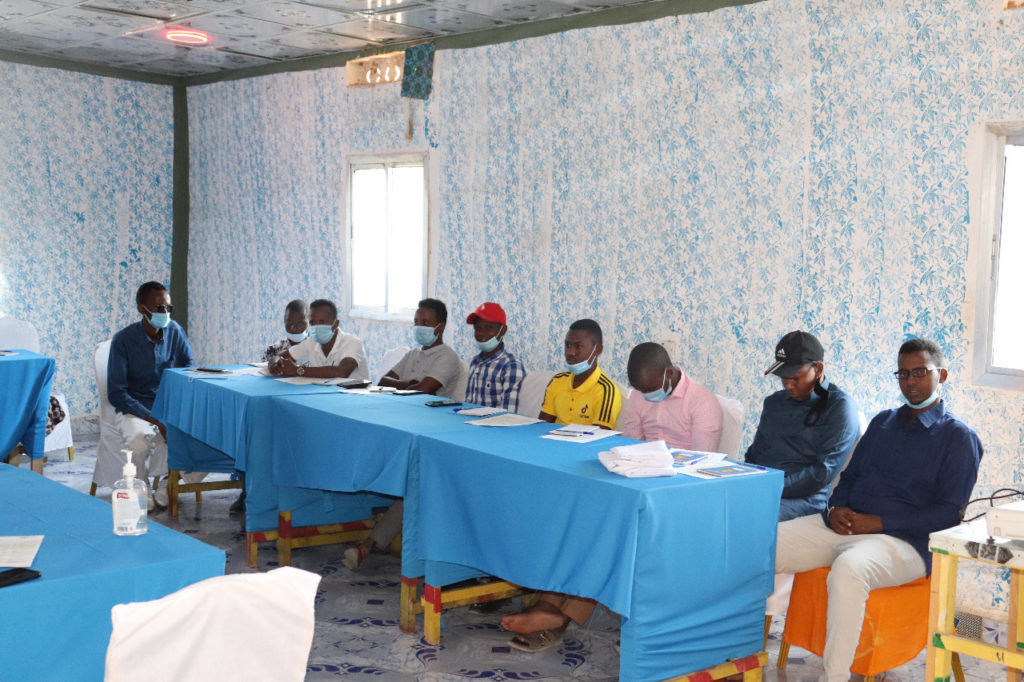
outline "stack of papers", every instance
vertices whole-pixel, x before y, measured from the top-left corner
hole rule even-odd
[[[767,469],[761,466],[743,463],[737,463],[723,459],[717,463],[692,466],[680,471],[687,475],[704,479],[713,479],[766,473]]]
[[[621,432],[602,428],[593,425],[567,424],[551,431],[541,438],[566,442],[583,443],[588,443],[621,433]]]
[[[40,535],[30,536],[0,536],[0,567],[27,568],[31,566],[40,546],[44,536]]]
[[[474,408],[469,408],[456,410],[457,415],[470,416],[482,417],[505,413],[507,411],[503,409],[494,407],[476,407]]]
[[[508,427],[532,424],[540,422],[540,419],[531,418],[511,413],[505,413],[481,419],[466,421],[467,424],[478,426],[501,427]]]
[[[633,478],[669,476],[674,476],[676,471],[673,467],[674,462],[673,457],[663,440],[626,446],[617,446],[608,451],[599,453],[599,459],[608,471],[623,476]]]

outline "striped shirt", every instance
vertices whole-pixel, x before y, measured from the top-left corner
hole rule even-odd
[[[554,416],[557,424],[569,424],[596,425],[613,429],[621,408],[621,396],[618,386],[598,368],[579,386],[575,388],[571,385],[576,376],[568,372],[556,374],[552,379],[546,389],[542,412]]]
[[[486,358],[482,352],[472,359],[467,384],[466,401],[484,406],[501,408],[513,412],[517,411],[520,390],[525,374],[524,365],[504,347],[492,356]]]

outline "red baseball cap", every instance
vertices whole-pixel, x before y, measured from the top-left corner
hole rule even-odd
[[[467,317],[467,324],[473,324],[477,318],[485,321],[499,323],[503,325],[507,325],[505,312],[498,303],[489,302],[485,302]]]

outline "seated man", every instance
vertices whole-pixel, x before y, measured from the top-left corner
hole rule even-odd
[[[414,338],[419,347],[411,350],[379,381],[379,385],[405,389],[411,389],[451,398],[461,369],[461,362],[453,350],[443,343],[442,339],[447,317],[447,309],[444,303],[436,299],[428,298],[420,301],[414,315]],[[403,500],[399,499],[391,505],[364,541],[345,550],[341,563],[353,571],[361,566],[372,548],[387,549],[401,530],[404,511]]]
[[[115,409],[115,422],[133,456],[139,478],[146,479],[167,474],[166,426],[150,414],[163,371],[167,367],[190,367],[193,363],[193,353],[183,329],[169,317],[173,310],[168,291],[160,282],[151,281],[140,285],[136,296],[137,310],[143,319],[118,331],[112,338],[107,371],[107,386],[108,400]],[[168,505],[165,476],[157,489],[151,492],[149,503],[151,509]],[[190,483],[203,479],[204,473],[187,474]]]
[[[549,382],[538,418],[551,423],[594,425],[608,429],[614,428],[621,406],[621,397],[617,384],[598,368],[597,359],[603,351],[603,335],[598,323],[590,319],[580,319],[571,324],[565,339],[565,356],[569,371],[557,374]]]
[[[275,361],[292,347],[304,341],[308,336],[308,321],[310,313],[309,307],[303,299],[294,299],[287,304],[284,315],[285,338],[270,346],[264,352],[263,361],[270,363]]]
[[[305,376],[315,378],[340,378],[369,379],[369,373],[362,343],[357,337],[340,331],[336,305],[328,299],[317,299],[310,304],[309,323],[309,337],[287,350],[275,361],[270,361],[269,368],[272,374],[286,376]]]
[[[506,349],[504,341],[507,330],[505,311],[496,303],[487,302],[481,305],[467,317],[467,323],[473,325],[476,346],[481,352],[471,361],[467,386],[466,401],[484,406],[501,408],[513,413],[518,409],[519,393],[525,373],[522,363]]]
[[[807,332],[795,331],[785,335],[776,346],[775,361],[766,371],[780,377],[784,389],[766,397],[755,437],[745,456],[747,462],[782,470],[785,474],[779,518],[783,521],[824,510],[832,481],[839,472],[852,449],[860,430],[857,408],[852,398],[824,377],[823,349],[817,338]]]
[[[983,450],[975,431],[947,411],[938,389],[948,379],[941,350],[932,340],[912,339],[900,347],[896,374],[906,406],[884,411],[874,418],[856,448],[831,497],[826,512],[801,517],[779,524],[775,572],[802,572],[829,565],[826,641],[823,654],[826,677],[831,682],[848,681],[870,590],[904,584],[929,574],[928,534],[959,524],[973,488]]]
[[[649,342],[639,344],[631,351],[627,366],[629,381],[635,390],[630,396],[624,409],[622,431],[625,436],[639,440],[650,441],[663,440],[669,447],[716,453],[722,431],[723,411],[717,398],[713,393],[692,379],[679,366],[673,366],[666,350],[659,344]]]
[[[581,319],[571,324],[565,339],[565,357],[570,372],[556,374],[548,385],[539,418],[551,423],[596,425],[608,429],[614,428],[621,406],[621,396],[617,385],[598,368],[597,359],[603,350],[603,338],[601,328],[595,320]],[[514,648],[529,652],[539,652],[560,642],[570,621],[582,625],[590,616],[596,604],[595,600],[569,595],[544,591],[539,593],[537,602],[523,612],[504,617],[501,621],[502,628],[518,633],[508,643]]]
[[[451,398],[461,370],[461,362],[454,350],[442,342],[447,318],[447,309],[444,303],[436,299],[428,298],[420,301],[414,316],[413,337],[418,347],[411,350],[378,382],[380,386],[388,386],[401,389],[410,389]]]

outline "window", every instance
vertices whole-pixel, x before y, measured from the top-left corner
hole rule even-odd
[[[1024,315],[1020,315],[1020,303],[1024,294],[1024,225],[1024,122],[988,123],[976,156],[980,168],[974,167],[978,181],[972,183],[972,213],[977,209],[977,218],[972,218],[971,262],[975,270],[973,372],[976,384],[1024,390]]]
[[[354,159],[350,159],[349,196],[352,315],[381,319],[410,319],[419,300],[424,298],[426,286],[428,237],[427,187],[424,154]]]

